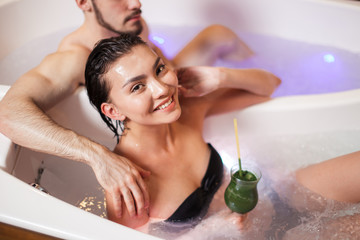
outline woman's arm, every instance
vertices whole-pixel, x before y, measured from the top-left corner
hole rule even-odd
[[[105,191],[106,201],[107,218],[110,220],[128,227],[135,229],[140,227],[147,223],[149,221],[148,208],[141,211],[138,211],[136,215],[132,216],[130,216],[130,214],[125,205],[124,201],[121,201],[123,210],[121,216],[116,213],[117,211],[115,205],[114,199],[110,194],[109,192]]]
[[[190,108],[196,108],[196,112],[204,116],[227,112],[244,108],[251,105],[269,100],[271,95],[279,84],[282,83],[280,79],[271,73],[260,69],[234,69],[219,67],[191,67],[178,70],[179,83],[181,86],[180,90],[185,97],[182,102]]]
[[[219,82],[219,88],[228,88],[244,90],[257,95],[268,97],[270,97],[275,90],[278,85],[282,82],[278,77],[271,73],[267,71],[260,69],[239,69],[219,68],[220,73]]]
[[[179,80],[179,84],[183,87],[182,92],[185,97],[194,97],[203,96],[221,88],[230,88],[248,91],[251,93],[263,96],[270,96],[281,82],[279,78],[270,72],[260,69],[241,69],[218,67],[188,67],[179,69],[177,72]]]
[[[260,69],[236,69],[220,67],[206,67],[191,67],[179,69],[177,72],[179,80],[179,84],[183,87],[183,95],[186,97],[194,97],[203,96],[222,88],[235,89],[247,91],[251,93],[263,96],[270,96],[281,82],[279,78],[270,72]]]

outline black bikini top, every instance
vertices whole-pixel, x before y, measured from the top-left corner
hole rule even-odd
[[[185,200],[169,218],[164,221],[169,222],[196,222],[200,220],[207,212],[209,206],[212,200],[214,195],[220,186],[223,176],[223,164],[220,156],[217,151],[213,148],[211,144],[208,144],[211,152],[208,167],[204,177],[203,177],[200,188],[198,188],[191,194]]]

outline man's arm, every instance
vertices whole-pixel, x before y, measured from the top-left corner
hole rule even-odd
[[[123,198],[130,214],[136,214],[136,210],[142,210],[150,204],[147,190],[141,174],[146,177],[149,173],[139,168],[126,159],[113,153],[103,146],[60,126],[47,116],[45,111],[74,92],[83,80],[83,74],[86,60],[89,53],[87,49],[77,49],[72,51],[58,52],[47,56],[38,66],[22,76],[9,90],[0,103],[0,131],[14,142],[22,146],[38,151],[59,156],[89,164],[93,169],[99,182],[113,197],[117,214],[121,215],[121,202]]]

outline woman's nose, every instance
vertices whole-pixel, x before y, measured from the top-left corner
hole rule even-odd
[[[169,90],[168,86],[164,83],[158,80],[154,79],[155,80],[152,80],[149,86],[150,90],[151,91],[154,98],[162,98],[163,96],[167,96]]]

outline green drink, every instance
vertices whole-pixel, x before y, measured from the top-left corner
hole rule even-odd
[[[261,177],[261,172],[255,167],[251,167],[246,168],[239,172],[239,167],[240,166],[236,165],[231,168],[231,180],[225,192],[224,196],[226,205],[233,211],[239,213],[244,214],[252,210],[256,205],[258,201],[258,197],[257,184]]]

